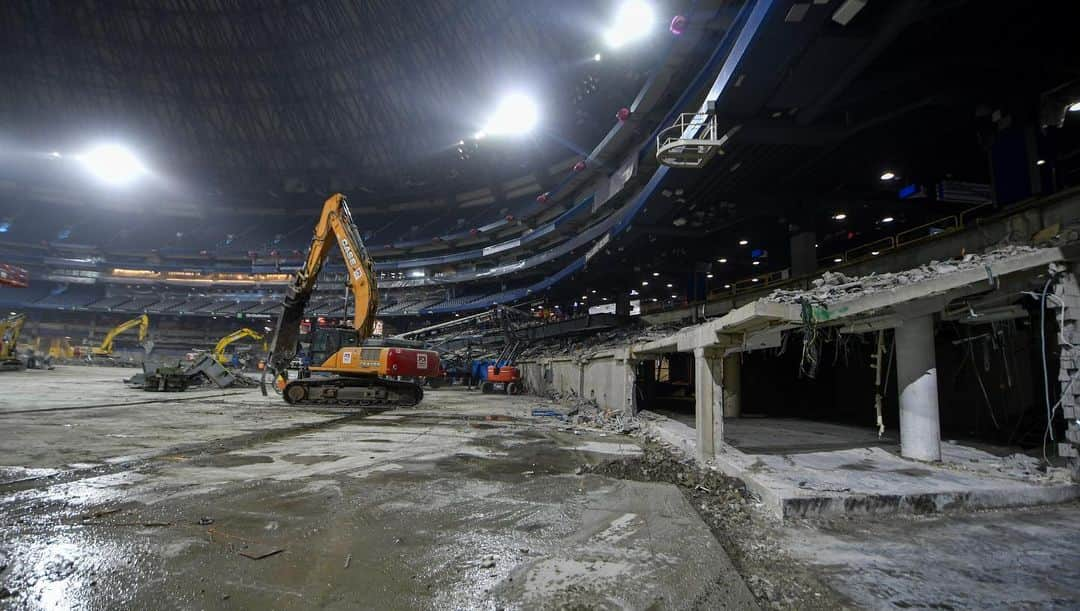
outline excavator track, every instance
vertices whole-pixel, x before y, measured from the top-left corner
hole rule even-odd
[[[415,383],[392,380],[371,376],[320,376],[300,378],[287,383],[282,394],[287,403],[300,406],[309,405],[362,407],[369,409],[390,409],[417,405],[423,399],[423,391],[421,386]]]

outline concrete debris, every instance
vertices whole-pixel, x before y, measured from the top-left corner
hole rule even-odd
[[[1005,477],[1048,484],[1069,482],[1069,474],[1066,469],[1048,468],[1039,458],[1019,453],[1003,456],[998,456],[982,450],[957,443],[953,440],[942,444],[943,461],[940,466],[956,471],[976,473]]]
[[[1036,248],[1028,246],[1010,245],[993,250],[984,254],[967,254],[960,260],[934,261],[915,268],[893,273],[874,274],[860,277],[848,276],[840,272],[827,271],[820,277],[813,280],[813,288],[808,290],[798,290],[778,289],[764,298],[769,301],[781,303],[798,303],[804,300],[824,304],[845,301],[908,285],[930,280],[945,274],[983,268],[990,264],[1035,252]]]
[[[588,408],[579,411],[575,417],[571,420],[573,424],[585,428],[596,429],[623,434],[632,434],[640,432],[641,424],[637,417],[627,415],[621,411],[607,410],[602,410],[593,405]]]
[[[238,552],[240,555],[253,560],[259,560],[276,555],[284,551],[284,548],[260,544],[250,543]]]

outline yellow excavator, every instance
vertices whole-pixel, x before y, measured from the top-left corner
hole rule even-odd
[[[133,328],[138,327],[138,341],[141,343],[145,341],[149,327],[149,319],[147,314],[142,315],[122,323],[111,329],[105,336],[100,346],[91,348],[90,356],[109,357],[112,355],[114,341],[117,336]]]
[[[437,376],[440,370],[438,352],[417,348],[413,342],[397,341],[365,342],[372,335],[378,303],[378,292],[373,263],[364,246],[343,195],[335,194],[325,201],[304,265],[296,273],[286,292],[277,321],[267,361],[274,387],[288,403],[296,405],[325,404],[386,408],[414,405],[423,399],[422,386],[414,381],[386,378],[390,376],[418,379]],[[330,249],[336,240],[348,274],[348,284],[355,302],[352,327],[331,328],[315,325],[310,334],[307,355],[310,365],[301,367],[297,379],[289,380],[288,370],[299,351],[301,322]],[[265,381],[261,390],[266,394]]]
[[[24,314],[13,313],[0,322],[0,371],[14,371],[24,369],[24,363],[17,358],[16,348],[26,318]]]
[[[232,344],[243,339],[248,338],[258,341],[263,341],[263,351],[268,351],[268,346],[264,339],[264,335],[249,328],[242,328],[223,337],[218,341],[214,349],[213,354],[216,361],[223,365],[227,365],[229,361],[225,353],[226,349]]]

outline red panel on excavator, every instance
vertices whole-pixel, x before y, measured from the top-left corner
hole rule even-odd
[[[389,348],[387,356],[387,375],[426,377],[437,377],[440,372],[440,362],[438,353],[434,351],[405,348]]]

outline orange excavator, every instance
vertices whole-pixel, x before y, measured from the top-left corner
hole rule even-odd
[[[378,305],[378,291],[372,262],[362,242],[343,195],[335,194],[326,200],[304,265],[296,274],[286,291],[272,340],[267,361],[275,389],[282,394],[286,402],[296,405],[339,405],[386,408],[415,405],[423,399],[422,386],[414,380],[440,375],[439,353],[413,347],[410,342],[370,341]],[[310,336],[310,367],[301,367],[298,378],[290,380],[287,372],[299,350],[301,322],[330,249],[335,240],[339,246],[348,276],[348,283],[355,302],[352,328],[313,327]],[[389,379],[388,375],[406,379]]]

